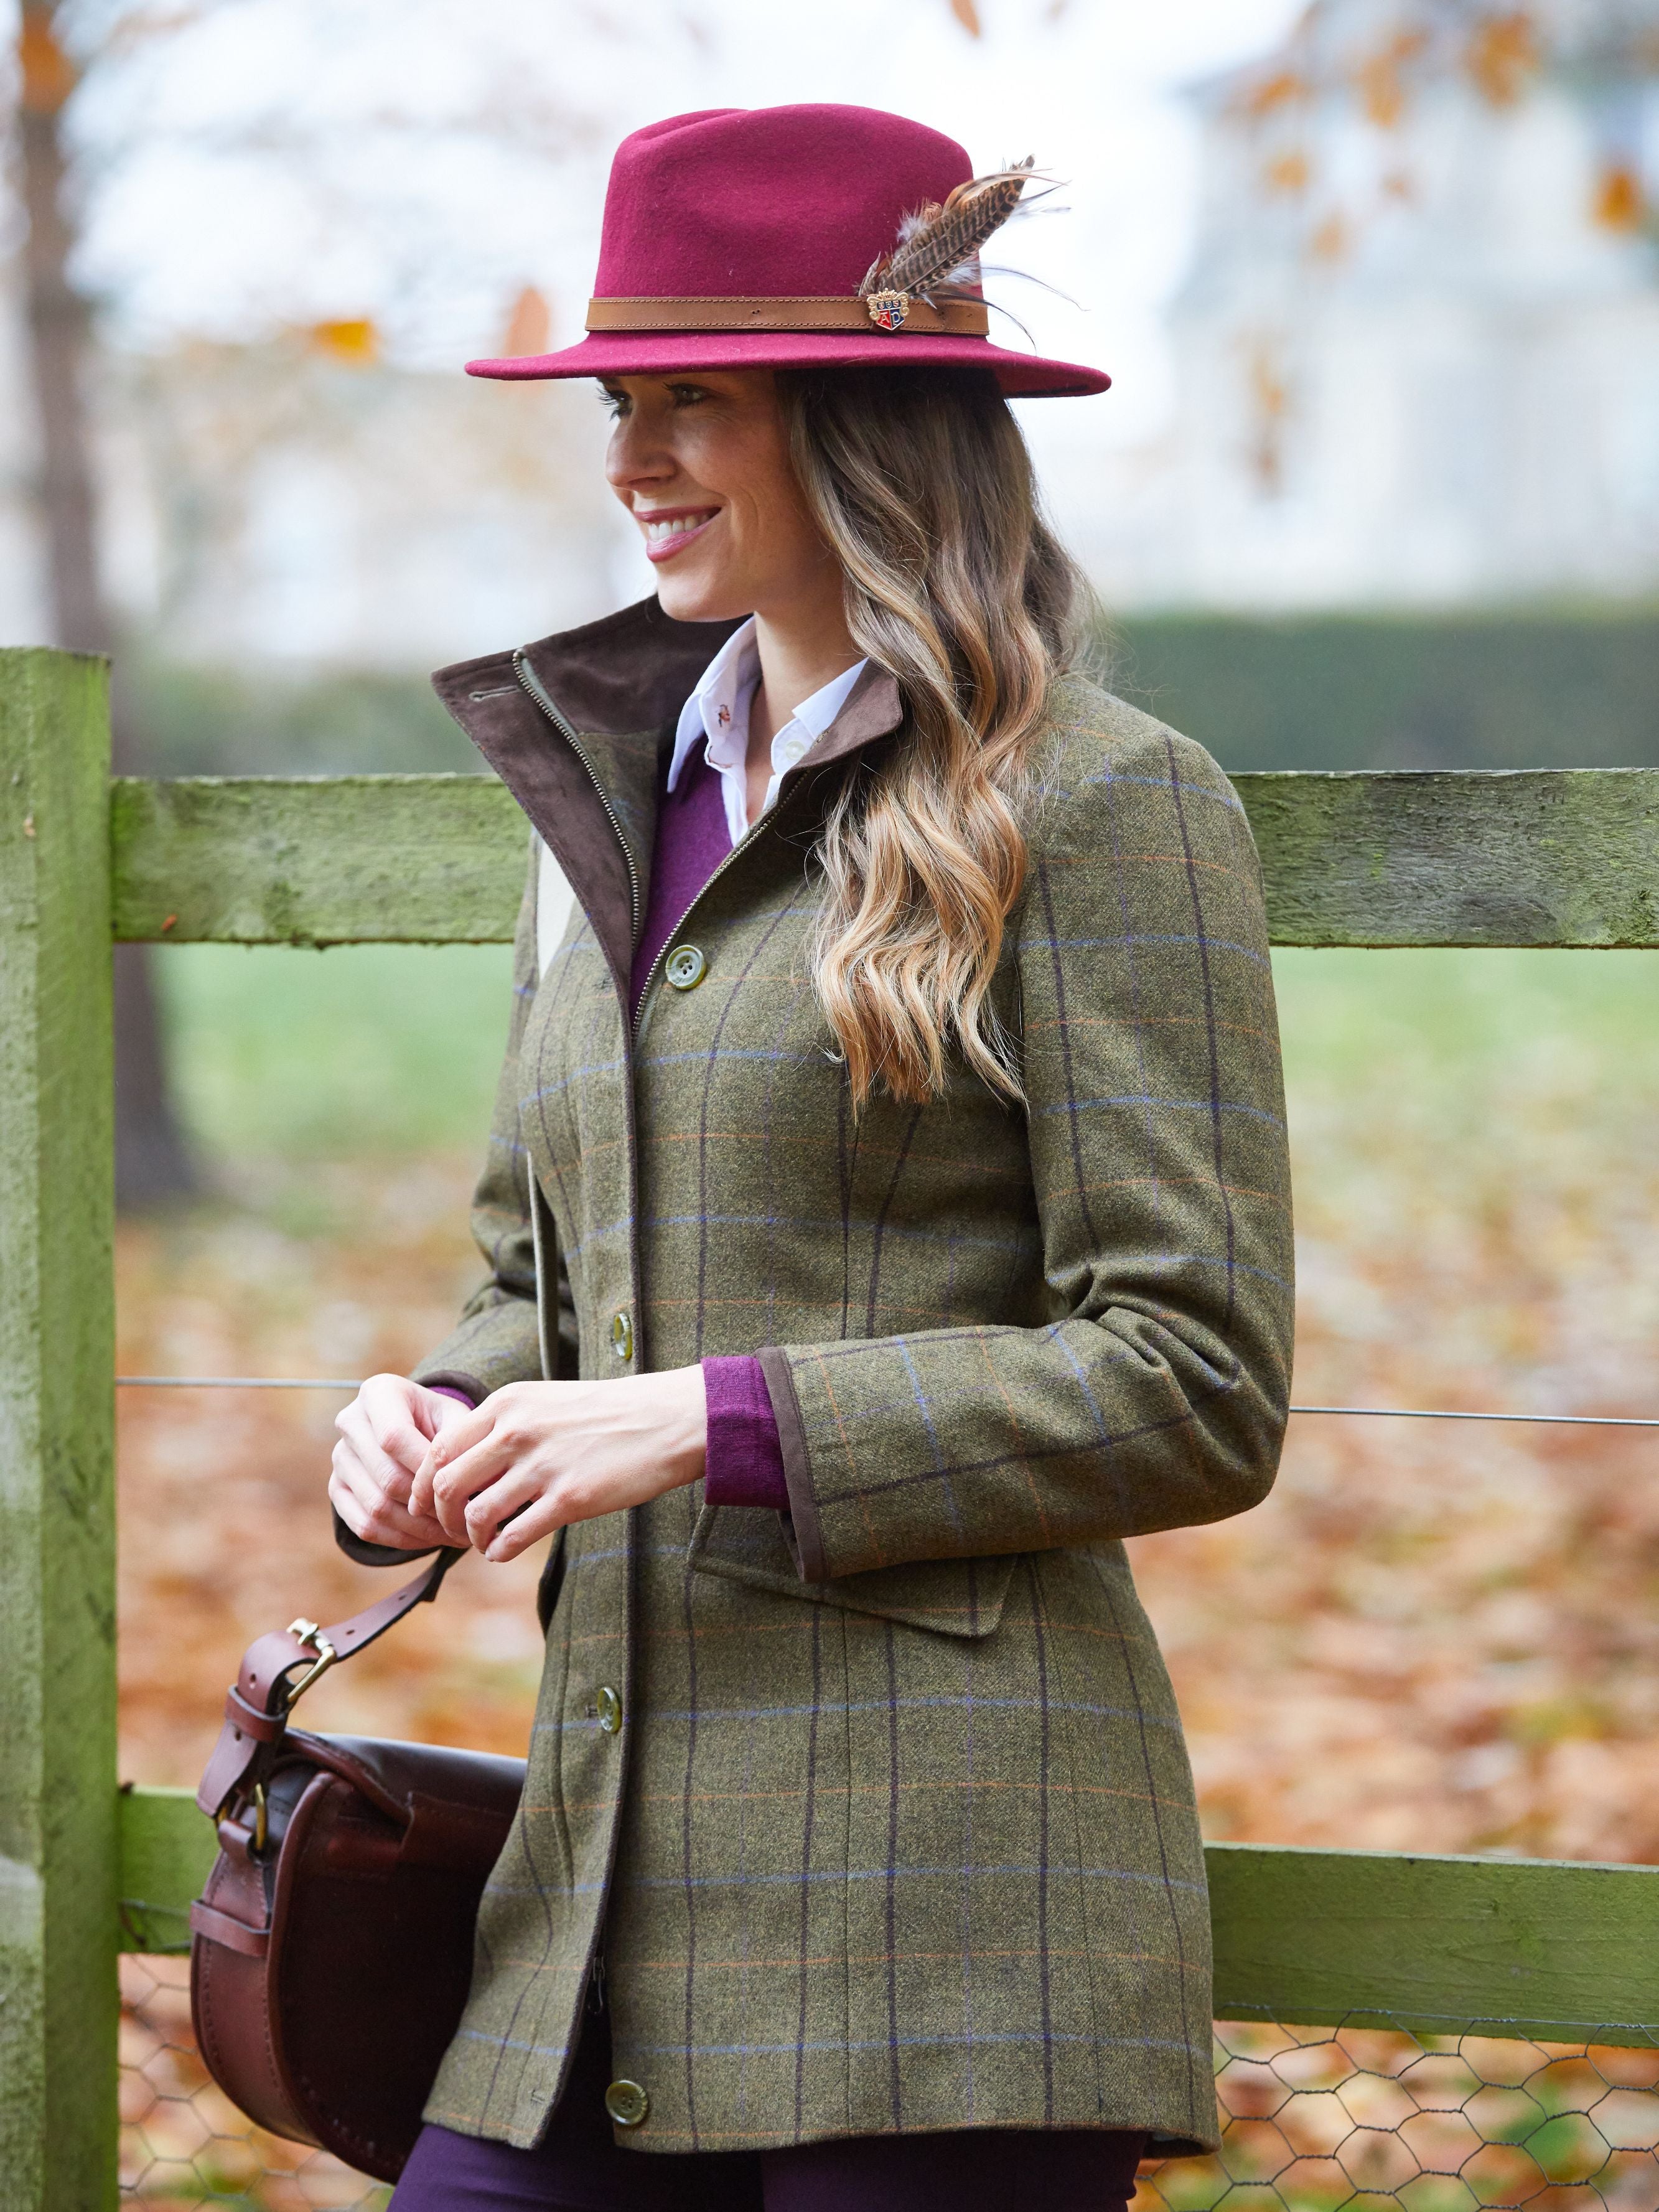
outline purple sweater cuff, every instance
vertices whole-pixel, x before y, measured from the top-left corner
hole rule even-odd
[[[787,1511],[789,1501],[778,1430],[760,1360],[746,1357],[705,1357],[702,1361],[708,1405],[708,1436],[704,1495],[708,1504],[759,1507]]]
[[[453,1400],[471,1409],[475,1407],[475,1401],[469,1394],[452,1386],[443,1385],[428,1385],[433,1395],[441,1395]]]

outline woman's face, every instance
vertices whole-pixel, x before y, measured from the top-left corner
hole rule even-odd
[[[841,579],[832,557],[805,511],[789,462],[786,432],[771,371],[719,370],[693,375],[629,376],[604,380],[603,390],[616,421],[607,454],[607,478],[641,531],[647,556],[656,569],[659,598],[665,612],[679,620],[709,621],[754,615],[785,617],[828,596],[839,606]]]

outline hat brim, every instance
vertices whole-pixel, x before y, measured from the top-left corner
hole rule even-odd
[[[1085,396],[1109,390],[1110,376],[1093,367],[1054,361],[996,346],[983,337],[927,334],[882,336],[872,326],[870,338],[838,332],[765,331],[589,334],[574,346],[545,355],[475,360],[465,364],[469,375],[506,381],[659,374],[674,370],[833,366],[884,368],[897,365],[990,368],[1006,397]]]

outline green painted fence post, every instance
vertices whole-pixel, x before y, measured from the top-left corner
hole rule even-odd
[[[107,678],[101,659],[33,649],[0,651],[0,2205],[7,2212],[106,2212],[117,2197],[115,2087],[117,2038],[112,1091]]]

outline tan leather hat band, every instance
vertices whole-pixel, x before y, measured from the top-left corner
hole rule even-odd
[[[832,331],[863,335],[924,334],[985,337],[988,330],[988,309],[978,301],[952,301],[938,309],[921,299],[879,293],[869,298],[836,296],[701,298],[640,297],[590,300],[586,324],[588,332],[716,331]],[[884,300],[902,301],[899,311],[879,306]]]

